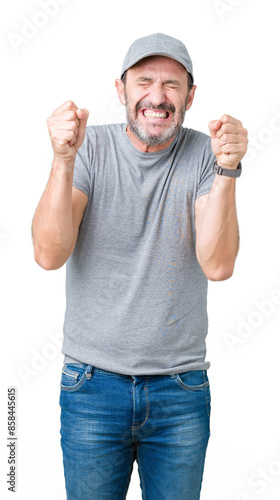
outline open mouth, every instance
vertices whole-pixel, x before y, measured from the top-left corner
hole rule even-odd
[[[146,118],[166,119],[169,118],[169,114],[170,115],[168,111],[158,111],[146,109],[145,109],[141,111]]]

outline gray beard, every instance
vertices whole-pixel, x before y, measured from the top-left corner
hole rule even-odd
[[[127,103],[126,110],[126,117],[130,128],[135,135],[144,143],[149,146],[161,145],[166,143],[175,136],[177,132],[183,123],[185,116],[186,111],[183,107],[180,111],[179,118],[177,125],[174,123],[171,124],[169,128],[163,130],[163,131],[160,135],[156,135],[148,134],[143,126],[137,118],[133,120],[131,111],[129,106]],[[157,109],[161,109],[160,105]]]
[[[159,135],[153,136],[152,134],[148,134],[145,129],[140,123],[137,118],[132,124],[128,110],[127,111],[127,121],[133,133],[143,142],[149,146],[161,145],[167,142],[175,136],[181,124],[177,125],[174,123],[167,129],[166,129]]]

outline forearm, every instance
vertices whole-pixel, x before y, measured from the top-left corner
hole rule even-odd
[[[74,166],[74,160],[67,163],[54,159],[48,183],[34,215],[32,226],[32,231],[34,247],[34,256],[37,263],[42,267],[46,269],[56,269],[62,266],[69,256],[73,240],[73,225],[72,202],[72,186]]]
[[[236,186],[236,179],[222,176],[216,175],[213,185],[208,197],[203,213],[196,242],[196,249],[199,262],[206,276],[212,280],[223,280],[227,279],[232,275],[239,246],[239,234],[236,210],[235,190]]]

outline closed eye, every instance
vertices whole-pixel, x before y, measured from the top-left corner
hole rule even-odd
[[[152,83],[152,79],[147,77],[141,77],[137,79],[137,83],[140,85],[145,85],[150,84]]]
[[[177,89],[180,85],[180,83],[178,81],[174,80],[167,80],[169,81],[165,81],[164,84],[167,87],[173,89]]]
[[[151,85],[151,82],[147,82],[145,83],[138,83],[138,86],[143,87],[147,87]]]
[[[150,86],[154,83],[152,79],[148,77],[140,77],[137,81],[138,86],[146,88]],[[168,89],[178,89],[180,86],[180,82],[176,80],[167,80],[163,82],[164,87]]]

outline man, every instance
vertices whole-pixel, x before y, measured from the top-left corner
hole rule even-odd
[[[48,184],[34,215],[33,228],[35,261],[45,269],[57,269],[66,262],[66,308],[62,351],[65,355],[61,381],[61,440],[67,495],[68,500],[109,498],[116,500],[126,498],[134,460],[137,459],[143,498],[147,500],[199,500],[206,450],[209,438],[210,396],[205,343],[207,332],[207,280],[226,280],[232,275],[239,242],[235,200],[235,181],[241,172],[241,161],[247,149],[247,132],[239,121],[227,115],[209,123],[210,136],[182,126],[186,112],[192,105],[196,89],[191,59],[183,43],[166,35],[158,33],[137,40],[130,48],[124,60],[121,78],[115,81],[118,95],[127,112],[127,124],[86,127],[89,112],[68,101],[54,111],[48,122],[54,153],[54,160]]]

